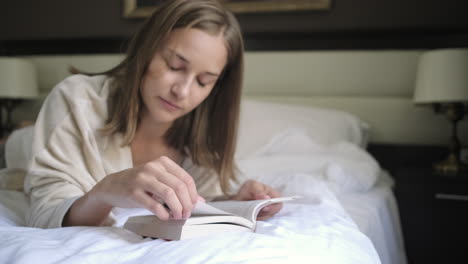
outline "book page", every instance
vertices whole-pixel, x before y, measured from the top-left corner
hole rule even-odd
[[[201,232],[199,226],[206,224],[215,224],[205,229],[212,231],[222,226],[226,230],[243,230],[240,226],[255,231],[257,213],[265,206],[274,203],[292,200],[300,198],[298,195],[291,197],[285,197],[262,200],[244,201],[223,201],[207,203],[198,202],[190,218],[186,219],[164,221],[153,215],[142,215],[129,217],[125,223],[124,228],[145,236],[173,239],[181,239],[181,231],[188,235],[198,234],[196,230],[194,234],[189,230],[193,227]]]
[[[256,218],[260,210],[264,207],[270,204],[276,203],[298,199],[301,197],[299,196],[292,196],[290,197],[282,197],[262,200],[242,201],[233,201],[235,200],[211,202],[207,204],[211,206],[219,209],[222,211],[228,212],[232,214],[240,216],[250,220],[252,222],[256,222]]]
[[[210,205],[210,203],[198,202],[197,203],[194,209],[193,209],[191,214],[194,215],[200,216],[205,215],[232,215],[231,213],[224,211]]]

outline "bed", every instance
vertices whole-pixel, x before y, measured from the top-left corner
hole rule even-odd
[[[28,202],[24,194],[10,189],[0,191],[0,227],[1,243],[0,256],[8,262],[27,263],[37,259],[54,261],[91,262],[99,259],[100,263],[115,262],[143,262],[147,259],[156,259],[162,263],[266,263],[282,263],[295,260],[308,262],[317,261],[324,263],[382,263],[403,263],[404,258],[395,205],[381,206],[393,201],[389,190],[391,185],[373,158],[362,148],[365,144],[367,124],[352,115],[341,111],[320,108],[304,107],[250,100],[243,100],[237,160],[244,179],[255,179],[269,184],[281,191],[283,195],[300,195],[304,198],[296,202],[285,204],[283,210],[275,217],[259,224],[256,233],[235,233],[184,241],[168,241],[146,239],[121,228],[126,218],[120,218],[116,227],[76,227],[44,230],[24,226]],[[2,170],[5,179],[9,176],[11,185],[15,176],[20,182],[22,165],[27,163],[32,127],[17,130],[5,144],[7,168]],[[128,217],[128,211],[115,209],[114,214]],[[274,118],[264,119],[266,113],[272,114]],[[22,188],[18,183],[15,188]]]
[[[339,107],[332,107],[307,103],[311,96],[304,96],[299,104],[287,95],[258,91],[244,96],[242,101],[240,130],[236,158],[241,174],[241,179],[256,179],[277,188],[284,195],[302,195],[303,199],[284,204],[283,208],[275,217],[259,223],[255,233],[231,233],[183,241],[166,241],[143,238],[120,227],[129,215],[138,213],[115,209],[114,214],[119,217],[115,227],[72,227],[57,229],[41,229],[25,227],[28,199],[21,191],[24,171],[27,167],[30,142],[30,127],[15,131],[4,145],[7,168],[0,170],[0,259],[8,263],[52,262],[91,263],[251,263],[282,263],[296,261],[300,263],[406,263],[406,259],[396,203],[392,192],[393,180],[365,150],[374,128],[382,128],[371,119],[365,121],[352,112]],[[30,57],[39,68],[39,76],[43,87],[55,82],[50,73],[57,69],[64,69],[67,62],[55,63],[62,58]],[[76,62],[82,59],[89,65],[95,65],[87,56],[70,58]],[[247,88],[260,85],[247,76]],[[361,103],[352,105],[365,106],[366,98],[353,98]],[[252,72],[252,62],[247,61],[247,71]],[[120,56],[110,56],[112,65]],[[262,87],[270,85],[264,82]]]

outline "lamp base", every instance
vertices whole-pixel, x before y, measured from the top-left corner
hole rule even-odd
[[[445,160],[438,162],[433,165],[433,167],[437,174],[444,176],[451,177],[455,177],[463,175],[467,175],[468,169],[468,165],[461,162],[455,154],[451,153]]]
[[[454,177],[464,175],[466,175],[467,169],[467,165],[462,163],[460,159],[460,142],[458,138],[457,129],[457,123],[462,120],[465,114],[465,105],[462,103],[453,102],[451,103],[439,103],[434,105],[434,109],[436,113],[442,113],[451,121],[452,125],[452,134],[450,138],[449,149],[449,156],[444,160],[433,165],[436,172],[442,176],[447,176]]]

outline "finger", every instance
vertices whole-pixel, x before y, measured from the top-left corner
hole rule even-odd
[[[239,193],[235,196],[237,200],[245,201],[246,200],[251,200],[260,199],[262,198],[257,198],[257,195],[260,195],[265,194],[261,191],[263,187],[261,183],[253,180],[248,180],[243,184],[238,192]]]
[[[194,181],[192,176],[190,175],[182,168],[173,161],[167,157],[163,157],[159,158],[159,160],[163,165],[167,172],[171,173],[177,177],[186,184],[191,198],[192,203],[195,204],[197,201],[198,197],[198,193],[196,189],[196,185]]]
[[[197,202],[205,203],[206,201],[202,196],[198,195]]]
[[[282,203],[276,203],[267,206],[263,208],[262,209],[259,213],[257,217],[258,220],[263,220],[267,219],[271,217],[280,211],[282,207]]]
[[[263,190],[256,194],[256,199],[267,199],[280,197],[281,195],[279,192],[269,186],[265,184],[261,183],[263,186]]]
[[[234,197],[235,200],[240,200],[240,201],[244,200],[248,200],[249,195],[250,195],[248,191],[248,187],[246,183],[244,183],[240,188],[237,193]]]
[[[141,192],[136,195],[135,199],[137,199],[137,202],[141,204],[142,206],[143,207],[147,209],[156,215],[159,219],[164,220],[168,220],[170,217],[170,213],[161,203],[154,199],[148,194],[144,192]]]
[[[159,199],[166,203],[170,209],[172,214],[175,219],[179,219],[182,218],[182,205],[177,196],[175,192],[172,188],[160,181],[155,177],[151,177],[152,180],[147,181],[143,188],[148,192],[157,197],[155,201]]]
[[[270,199],[272,197],[266,194],[260,193],[261,194],[256,194],[255,197],[256,200],[266,199]]]
[[[252,180],[252,181],[249,182],[250,187],[249,189],[252,194],[262,193],[266,193],[266,185],[260,182]]]
[[[274,189],[269,187],[268,195],[272,198],[276,198],[281,197],[281,193]]]
[[[252,198],[250,199],[268,199],[272,198],[268,195],[269,189],[270,188],[266,185],[260,182],[256,181],[252,181],[250,184],[250,189],[249,187],[250,194]]]
[[[158,199],[162,199],[170,209],[175,219],[188,218],[190,215],[194,205],[192,201],[188,190],[186,184],[177,177],[166,170],[167,164],[173,162],[166,158],[160,158],[161,162],[156,162],[157,160],[146,164],[143,168],[146,175],[150,175],[152,176],[147,178],[151,181],[145,181],[146,190],[158,197]]]
[[[185,183],[170,173],[166,172],[161,174],[158,178],[159,181],[168,186],[174,191],[180,204],[182,205],[181,212],[181,218],[187,218],[189,217],[194,206],[191,199],[189,192]],[[169,203],[166,204],[170,207]]]

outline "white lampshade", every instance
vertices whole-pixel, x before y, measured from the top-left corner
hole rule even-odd
[[[420,59],[418,68],[414,98],[414,103],[432,103],[455,102],[468,102],[468,49],[442,49],[438,50],[429,51],[423,54]]]
[[[0,98],[17,99],[24,99],[33,98],[38,96],[38,88],[36,70],[32,63],[24,59],[8,57],[0,57]]]

